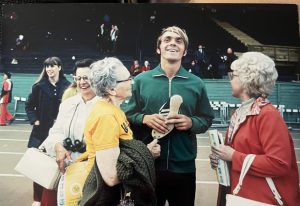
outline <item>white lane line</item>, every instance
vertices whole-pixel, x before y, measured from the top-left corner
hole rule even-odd
[[[196,184],[201,184],[212,185],[216,185],[220,184],[216,181],[196,181]],[[299,183],[299,185],[300,185],[300,184]]]
[[[196,184],[200,184],[211,185],[216,185],[220,184],[216,181],[196,181]],[[24,175],[16,174],[0,174],[0,177],[20,177],[24,178],[25,177]]]
[[[28,133],[32,131],[30,130],[0,130],[0,132],[28,132]]]
[[[199,148],[211,148],[211,146],[196,146]]]
[[[196,184],[214,184],[212,185],[220,184],[216,181],[196,181]]]
[[[208,139],[208,136],[198,136],[195,138],[200,139]],[[300,141],[300,138],[291,138],[295,141]]]
[[[202,162],[206,162],[211,161],[209,159],[197,158],[194,160]],[[297,164],[300,164],[300,161],[297,161]]]
[[[0,141],[19,141],[24,142],[22,141],[27,142],[28,142],[28,139],[0,139]]]
[[[203,159],[197,158],[194,160],[202,162],[209,162],[211,160],[207,159]]]
[[[26,177],[24,175],[16,174],[0,174],[0,177]]]
[[[206,137],[200,136],[195,137],[198,139],[208,139],[208,137],[204,136]]]
[[[197,146],[197,148],[211,148],[211,146],[210,146],[200,145],[202,146]],[[293,148],[296,150],[300,150],[300,148]],[[0,140],[1,140],[1,139],[0,138]]]
[[[196,181],[196,184],[200,184],[211,185],[216,185],[220,184],[216,181]],[[20,177],[24,178],[25,177],[24,175],[16,174],[0,174],[0,177]]]
[[[8,155],[22,155],[25,153],[23,152],[24,153],[18,152],[0,152],[0,156],[1,154]]]

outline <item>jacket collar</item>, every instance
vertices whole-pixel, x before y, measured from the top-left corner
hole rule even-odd
[[[256,99],[248,109],[246,113],[241,118],[238,122],[237,119],[237,113],[240,108],[239,107],[233,115],[232,115],[230,123],[228,130],[228,143],[231,144],[232,144],[234,136],[243,123],[246,121],[248,116],[256,116],[260,114],[262,107],[263,107],[270,103],[269,101],[270,100],[260,97]]]
[[[44,78],[38,83],[42,91],[50,97],[52,96],[53,90],[54,89],[58,90],[57,91],[57,94],[60,99],[65,88],[66,87],[68,86],[68,81],[65,79],[64,78],[60,79],[59,80],[56,84],[56,86],[52,85],[47,78]]]
[[[92,98],[89,100],[85,102],[82,96],[78,90],[78,93],[77,94],[73,96],[74,102],[73,100],[71,104],[77,105],[78,104],[84,104],[86,105],[93,104],[99,99],[101,98],[97,96],[97,95]]]
[[[158,77],[163,76],[167,77],[167,76],[164,70],[162,69],[160,64],[154,69],[153,70],[152,77]],[[186,79],[190,78],[188,76],[189,74],[183,66],[181,65],[178,71],[175,76],[175,77],[184,78],[182,79]]]

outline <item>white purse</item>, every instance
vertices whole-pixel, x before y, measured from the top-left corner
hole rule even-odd
[[[227,194],[226,197],[226,206],[276,206],[274,205],[268,204],[256,201],[241,197],[237,196],[238,193],[241,188],[243,180],[251,165],[255,158],[255,154],[251,154],[247,155],[243,163],[242,170],[239,179],[239,181],[236,187],[233,191],[233,194]],[[284,205],[278,192],[276,188],[272,179],[273,178],[267,177],[266,180],[271,190],[274,195],[274,197],[280,206]]]
[[[36,148],[28,148],[18,163],[15,168],[15,170],[47,189],[56,189],[61,175],[60,171],[56,162],[55,158],[51,157],[45,153]]]

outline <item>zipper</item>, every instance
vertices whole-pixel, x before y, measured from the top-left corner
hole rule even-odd
[[[153,77],[166,76],[164,77],[168,78],[168,84],[169,88],[168,87],[169,98],[171,97],[172,91],[171,86],[172,86],[171,82],[172,84],[172,80],[174,77],[178,77],[184,79],[188,79],[188,77],[180,76],[181,75],[176,75],[172,78],[169,78],[164,74],[156,74],[158,75],[153,75]],[[167,164],[166,168],[168,171],[169,167],[169,162],[170,146],[170,137],[168,140],[168,144],[167,159]]]
[[[168,82],[169,88],[169,99],[171,96],[171,85],[172,79],[173,78],[169,79],[169,84]]]
[[[169,168],[169,160],[170,146],[170,137],[168,140],[168,145],[167,160],[167,171]],[[169,89],[168,87],[169,93],[169,99],[171,96],[171,88],[172,78],[170,78],[168,79],[168,83]]]

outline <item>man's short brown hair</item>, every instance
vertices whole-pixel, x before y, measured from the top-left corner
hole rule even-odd
[[[178,34],[183,40],[185,46],[185,50],[189,49],[188,48],[188,46],[189,42],[188,37],[185,30],[180,28],[177,26],[169,26],[171,27],[163,28],[161,33],[157,40],[157,49],[159,49],[161,43],[161,39],[162,35],[166,32],[172,32]]]

